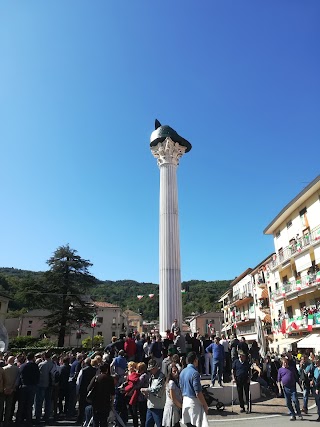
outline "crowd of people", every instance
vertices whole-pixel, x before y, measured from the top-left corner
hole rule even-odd
[[[262,358],[256,341],[249,347],[244,338],[216,336],[183,335],[175,323],[172,330],[168,330],[165,340],[160,335],[150,336],[129,334],[125,337],[113,337],[110,343],[103,349],[87,352],[53,354],[49,351],[37,354],[31,353],[14,355],[6,354],[0,361],[0,419],[4,427],[10,426],[14,418],[17,426],[29,426],[61,419],[74,420],[76,425],[103,427],[110,425],[126,426],[130,416],[134,427],[179,427],[181,422],[188,426],[207,427],[208,406],[200,383],[201,375],[210,375],[212,386],[218,381],[219,386],[232,381],[236,383],[241,412],[250,412],[249,401],[250,380],[259,382],[264,393],[285,397],[292,421],[301,416],[302,412],[307,413],[309,395],[314,394],[320,422],[320,361],[315,359],[314,355],[300,355],[300,360],[293,358],[291,351],[280,357],[273,355]],[[303,407],[300,411],[296,387],[297,383],[303,391]]]

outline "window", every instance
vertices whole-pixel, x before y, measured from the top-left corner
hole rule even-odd
[[[97,317],[97,323],[98,323],[102,324],[103,322],[103,317]]]
[[[114,325],[116,323],[116,319],[117,318],[113,317],[112,322]]]
[[[29,325],[30,325],[34,322],[32,320],[29,320]]]
[[[305,229],[309,228],[309,224],[307,216],[307,209],[305,208],[299,212],[302,228],[303,229]]]
[[[300,217],[304,215],[307,211],[306,207],[302,209],[299,213]]]
[[[288,316],[289,319],[293,317],[293,311],[292,306],[288,306],[287,308],[287,312]]]
[[[289,229],[292,225],[292,221],[290,221],[292,220],[288,221],[286,225],[287,229]]]
[[[99,330],[97,335],[99,336],[102,336],[102,332],[100,331]]]
[[[306,306],[305,302],[300,302],[299,305],[300,309],[304,308]]]
[[[275,285],[275,289],[278,290],[279,289],[279,285],[276,281]]]
[[[276,234],[276,238],[279,238],[281,234],[279,230]]]
[[[27,330],[27,336],[31,336],[32,331],[31,333],[30,329],[28,332]]]

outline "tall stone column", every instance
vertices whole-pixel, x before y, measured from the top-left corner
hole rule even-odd
[[[160,171],[160,211],[159,234],[159,309],[160,333],[164,336],[166,330],[170,328],[175,318],[180,326],[182,325],[181,271],[180,262],[180,246],[179,227],[178,204],[177,167],[180,159],[185,153],[191,149],[191,144],[182,138],[172,129],[167,126],[159,126],[151,136],[151,150],[153,155],[157,160]]]

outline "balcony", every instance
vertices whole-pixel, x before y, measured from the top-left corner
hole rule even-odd
[[[316,274],[312,274],[301,279],[294,280],[288,281],[290,282],[283,283],[281,289],[277,289],[272,295],[275,299],[287,298],[287,297],[296,293],[304,294],[311,289],[315,291],[320,285],[320,278]]]
[[[295,256],[300,254],[304,249],[309,247],[314,244],[319,243],[320,239],[320,225],[319,225],[310,232],[310,233],[303,236],[297,239],[293,239],[294,241],[289,245],[283,249],[277,254],[279,255],[274,255],[272,260],[269,265],[271,269],[275,269],[279,265],[284,263],[289,260]]]
[[[253,300],[253,294],[250,292],[246,292],[248,293],[241,293],[233,296],[231,300],[231,301],[235,306],[239,306],[250,301],[251,300]]]
[[[266,281],[262,278],[260,276],[256,283],[257,286],[262,289],[265,288],[266,288]]]

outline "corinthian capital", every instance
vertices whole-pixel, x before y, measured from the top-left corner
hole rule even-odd
[[[156,146],[151,147],[151,151],[153,155],[157,160],[158,167],[166,163],[172,164],[177,166],[179,164],[179,160],[183,155],[186,151],[187,148],[172,140],[171,138],[167,137],[163,142],[159,142]]]

